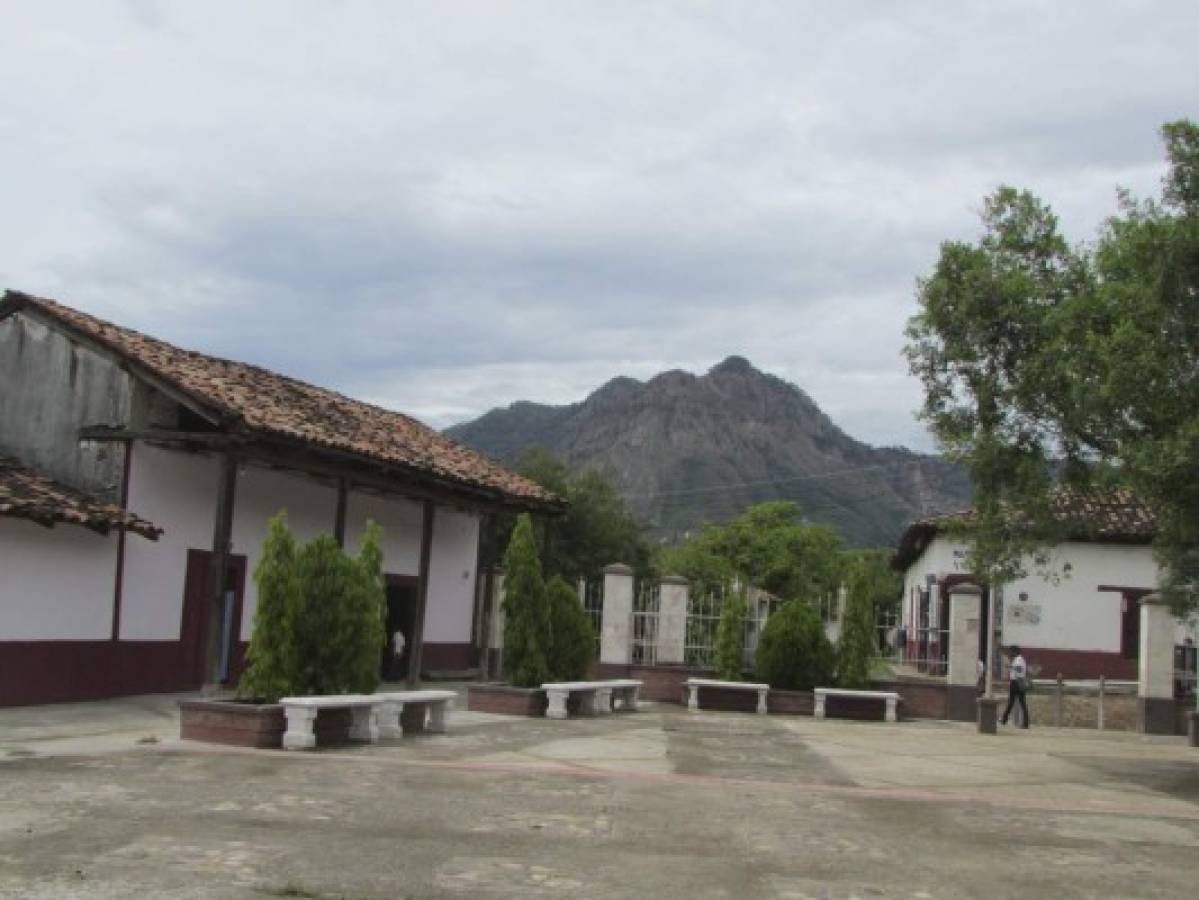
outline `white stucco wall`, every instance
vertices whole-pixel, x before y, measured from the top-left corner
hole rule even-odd
[[[1027,560],[1025,567],[1030,574],[1003,587],[1005,610],[1002,626],[1003,641],[1027,647],[1109,652],[1121,651],[1122,595],[1118,592],[1099,592],[1099,585],[1152,589],[1157,583],[1158,570],[1149,547],[1067,541],[1056,548],[1041,566]],[[911,589],[924,585],[927,574],[939,577],[965,572],[964,545],[938,535],[905,573],[905,617],[909,615]],[[1029,598],[1023,602],[1019,598],[1022,592]]]
[[[242,464],[238,470],[232,533],[232,551],[247,558],[246,574],[241,627],[241,640],[249,640],[257,598],[253,574],[260,559],[269,519],[281,511],[286,511],[288,526],[300,542],[310,540],[322,534],[332,534],[335,524],[337,493],[334,488],[299,474]]]
[[[188,549],[210,550],[212,543],[219,466],[214,457],[179,452],[137,443],[133,449],[130,471],[128,507],[164,530],[157,543],[130,537],[127,541],[122,597],[121,634],[122,639],[159,640],[179,640]]]
[[[433,643],[465,643],[471,640],[476,567],[478,551],[479,520],[476,515],[439,506],[434,517],[434,537],[430,560],[429,591],[425,627],[425,641]]]
[[[115,534],[103,536],[79,526],[61,524],[49,529],[23,519],[0,518],[0,641],[39,640],[107,640],[111,635],[116,561],[117,538]],[[136,535],[130,535],[129,542],[152,543]]]
[[[375,495],[351,491],[347,500],[346,549],[355,555],[359,550],[367,521],[376,521],[383,529],[383,569],[387,574],[415,576],[419,574],[420,543],[422,526],[422,505],[417,501],[394,497],[385,498]]]

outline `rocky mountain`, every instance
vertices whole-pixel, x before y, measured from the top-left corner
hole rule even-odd
[[[662,540],[677,540],[706,522],[721,522],[753,503],[777,499],[796,500],[809,520],[835,525],[854,546],[893,546],[905,523],[924,514],[969,506],[970,491],[967,473],[942,459],[897,448],[876,448],[853,439],[835,425],[801,389],[758,370],[742,357],[730,357],[701,376],[671,370],[644,382],[625,377],[612,380],[579,403],[559,407],[521,401],[449,429],[449,436],[511,466],[529,446],[544,446],[574,469],[599,468],[617,484],[631,507]]]

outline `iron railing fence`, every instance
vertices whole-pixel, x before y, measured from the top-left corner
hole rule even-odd
[[[598,661],[600,652],[603,621],[603,613],[604,583],[602,577],[583,579],[581,585],[581,598],[584,609],[592,623],[595,640],[595,657]]]
[[[630,632],[630,662],[636,665],[655,665],[657,660],[658,623],[660,607],[660,585],[656,582],[641,581],[634,593]]]

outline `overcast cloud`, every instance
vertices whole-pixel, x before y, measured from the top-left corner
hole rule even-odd
[[[1001,182],[1032,188],[1055,206],[1070,237],[1087,240],[1115,206],[1116,186],[1153,196],[1163,171],[1158,125],[1197,114],[1199,3],[582,2],[131,2],[4,3],[0,52],[0,286],[40,293],[189,347],[254,362],[446,425],[518,399],[571,403],[616,375],[643,377],[674,367],[702,372],[732,352],[800,385],[849,433],[873,443],[933,447],[914,414],[921,395],[900,354],[917,278],[929,270],[944,238],[975,236],[981,198]]]

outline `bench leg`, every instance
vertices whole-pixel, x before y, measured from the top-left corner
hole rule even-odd
[[[692,711],[696,711],[699,709],[698,700],[698,687],[691,684],[688,688],[688,709]]]
[[[821,694],[817,694],[815,698],[814,718],[821,719],[825,718],[825,696]]]
[[[377,743],[379,739],[378,721],[376,707],[372,706],[356,707],[352,708],[352,721],[349,736],[351,740],[362,741],[372,743]]]
[[[756,713],[765,715],[768,711],[767,698],[767,691],[763,690],[758,692],[758,697]]]
[[[448,703],[445,699],[440,701],[435,701],[429,704],[429,717],[426,730],[431,733],[442,734],[446,733],[446,712]]]
[[[286,723],[286,730],[283,736],[283,748],[289,750],[303,750],[316,749],[316,738],[314,730],[317,710],[312,708],[288,707],[285,709]]]
[[[885,721],[890,722],[897,722],[897,704],[895,699],[891,698],[886,698]]]
[[[611,689],[596,689],[594,696],[594,710],[596,715],[604,715],[612,713],[613,709],[613,693]]]
[[[567,710],[567,702],[568,692],[560,690],[547,690],[547,696],[548,704],[546,714],[546,718],[557,719],[566,719],[568,715]]]
[[[380,705],[378,715],[378,728],[380,737],[384,739],[400,739],[403,735],[400,718],[404,704],[392,701]]]

